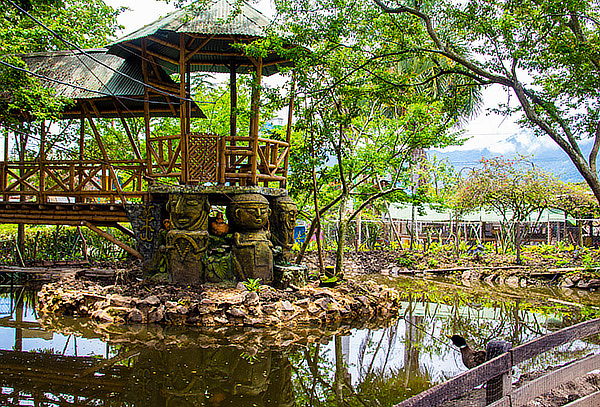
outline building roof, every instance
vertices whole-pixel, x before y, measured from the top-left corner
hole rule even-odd
[[[456,220],[451,210],[447,208],[438,208],[428,204],[423,204],[422,207],[415,210],[415,220],[426,222],[447,222],[451,220]],[[468,222],[499,222],[503,220],[502,215],[494,211],[478,210],[462,215],[458,220]],[[389,217],[396,220],[412,220],[412,209],[411,204],[393,203],[389,205]],[[541,214],[537,211],[530,215],[527,220],[532,221],[562,221],[566,219],[563,211],[552,209],[544,209]]]
[[[189,61],[191,71],[217,72],[229,72],[229,65],[236,65],[237,72],[250,72],[256,70],[249,59],[233,43],[248,43],[267,36],[272,22],[255,8],[243,1],[229,0],[210,0],[205,5],[192,4],[176,11],[118,40],[109,46],[110,53],[126,57],[132,54],[140,54],[142,40],[147,39],[147,50],[151,53],[164,57],[158,61],[169,73],[179,72],[179,65],[174,62],[179,60],[179,36],[189,34],[187,50],[198,50]],[[264,58],[263,75],[270,75],[278,71],[277,65],[288,65],[290,62],[272,53]]]
[[[124,96],[138,96],[144,94],[144,86],[128,78],[132,77],[143,82],[141,66],[130,59],[124,59],[115,55],[107,54],[107,49],[90,49],[83,52],[77,50],[69,51],[37,52],[20,56],[31,70],[36,73],[64,83],[77,85],[79,88],[51,81],[40,80],[47,86],[55,89],[56,95],[73,99],[86,99],[102,97],[107,95]],[[123,76],[114,71],[121,72]]]
[[[117,117],[116,110],[122,110],[126,115],[142,116],[145,89],[140,61],[136,57],[123,58],[119,56],[107,54],[107,49],[97,49],[42,52],[20,55],[30,70],[49,79],[39,79],[43,85],[56,91],[56,96],[73,99],[77,102],[75,106],[67,108],[64,118],[79,116],[82,102],[93,102],[97,112],[91,112],[93,117]],[[177,116],[169,105],[174,104],[177,110],[179,105],[177,97],[178,85],[162,70],[160,81],[167,88],[173,88],[176,99],[169,101],[164,94],[152,95],[150,106],[151,116]],[[198,106],[194,104],[194,117],[205,117]]]
[[[123,42],[150,36],[161,30],[183,33],[210,35],[232,35],[252,37],[267,37],[267,31],[272,22],[259,11],[245,2],[233,0],[212,0],[204,4],[195,4],[175,11],[157,20],[118,40],[118,42]]]

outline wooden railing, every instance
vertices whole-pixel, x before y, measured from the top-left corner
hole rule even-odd
[[[117,160],[109,162],[104,162],[93,160],[75,160],[53,161],[26,161],[0,162],[0,199],[5,202],[31,202],[44,203],[61,201],[65,199],[69,202],[125,202],[130,199],[143,198],[147,193],[146,166],[144,160]]]
[[[467,393],[477,386],[492,381],[499,381],[503,383],[502,392],[498,400],[488,405],[495,407],[516,407],[560,384],[600,367],[600,355],[593,355],[558,370],[513,391],[509,378],[513,366],[558,346],[592,335],[600,333],[600,319],[595,319],[571,326],[541,337],[514,348],[503,354],[475,368],[461,374],[439,385],[433,387],[417,395],[398,404],[393,407],[427,407],[438,406],[445,402],[455,399]],[[590,406],[600,405],[600,392],[596,392],[581,403],[591,402]],[[589,404],[570,404],[570,406],[584,406]]]
[[[256,146],[250,137],[244,136],[227,136],[223,137],[211,134],[189,134],[188,139],[187,152],[188,156],[187,161],[188,180],[192,183],[198,183],[211,182],[223,185],[246,185],[263,183],[266,187],[273,182],[284,188],[287,174],[287,166],[290,149],[289,142],[259,137]],[[151,148],[152,164],[149,169],[149,176],[153,178],[182,178],[182,170],[181,135],[176,135],[150,138]]]

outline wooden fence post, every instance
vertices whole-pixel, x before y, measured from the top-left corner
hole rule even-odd
[[[489,380],[486,385],[486,405],[489,405],[510,393],[512,387],[511,368],[506,372]],[[501,341],[490,341],[486,347],[486,357],[488,361],[508,351],[512,348],[512,344],[508,342],[499,340]]]

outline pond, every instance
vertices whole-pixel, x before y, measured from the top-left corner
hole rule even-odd
[[[484,305],[457,301],[454,306],[414,300],[405,302],[398,318],[381,327],[311,330],[307,333],[252,329],[199,329],[153,326],[106,326],[79,319],[37,317],[35,309],[35,293],[20,287],[5,288],[0,298],[0,405],[90,406],[390,406],[465,371],[459,353],[444,335],[459,333],[480,349],[491,339],[507,339],[516,345],[569,324],[563,315],[550,313],[539,314],[502,302]],[[541,369],[566,362],[574,356],[586,354],[600,347],[593,342],[577,341],[521,365],[516,373]],[[298,344],[298,337],[305,338],[305,344]]]

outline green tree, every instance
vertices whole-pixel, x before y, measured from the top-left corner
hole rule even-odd
[[[460,142],[460,136],[451,130],[460,119],[473,112],[478,100],[478,88],[469,77],[448,75],[431,80],[431,72],[453,63],[449,59],[426,55],[421,58],[408,58],[404,47],[411,43],[419,43],[424,34],[416,24],[411,36],[399,35],[377,8],[368,3],[325,0],[307,0],[299,1],[277,0],[278,14],[284,22],[281,32],[287,33],[278,43],[300,45],[293,48],[280,47],[295,63],[294,70],[299,94],[295,144],[293,152],[291,190],[295,198],[313,218],[311,226],[319,227],[319,218],[336,210],[335,220],[338,224],[337,269],[341,269],[345,233],[349,223],[366,208],[373,208],[384,199],[403,201],[418,198],[416,194],[405,191],[414,189],[414,152],[434,146],[442,147]]]
[[[72,49],[74,44],[82,48],[90,48],[104,46],[119,27],[115,19],[120,11],[107,6],[102,0],[63,0],[59,1],[41,0],[22,1],[2,0],[2,7],[0,23],[0,83],[0,121],[13,121],[15,115],[27,112],[29,118],[42,119],[55,117],[67,101],[55,97],[54,93],[40,85],[38,80],[24,72],[14,69],[6,64],[26,69],[25,63],[19,58],[19,54],[34,52],[68,49]]]
[[[468,176],[458,186],[454,199],[454,207],[459,214],[481,208],[492,208],[503,217],[502,226],[504,234],[503,239],[511,239],[516,251],[516,262],[521,265],[521,244],[524,233],[523,223],[535,212],[554,206],[556,193],[562,190],[562,184],[549,175],[542,172],[523,158],[512,160],[500,158],[482,159],[480,167],[474,168]]]
[[[600,147],[600,97],[597,91],[600,84],[600,38],[598,12],[598,2],[586,0],[534,0],[512,1],[470,0],[464,2],[446,1],[432,3],[395,0],[374,0],[384,15],[388,15],[388,22],[399,34],[410,35],[416,24],[426,31],[427,39],[419,44],[405,46],[403,50],[417,57],[427,54],[449,58],[455,65],[451,71],[439,70],[436,75],[461,74],[483,85],[497,84],[502,86],[517,98],[518,108],[506,104],[502,110],[506,115],[519,111],[522,115],[521,125],[537,135],[549,137],[566,153],[595,195],[600,201],[600,181],[597,170],[597,158]],[[592,142],[590,155],[585,155],[581,144]]]

